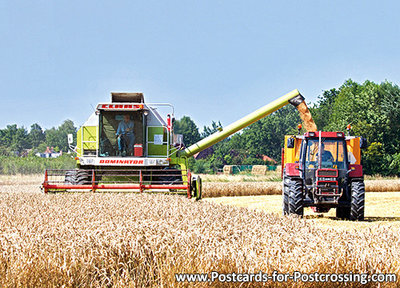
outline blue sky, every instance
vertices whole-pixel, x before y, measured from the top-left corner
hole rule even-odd
[[[377,82],[388,80],[399,84],[400,50],[399,1],[150,1],[14,1],[0,0],[0,87],[1,91],[0,128],[12,123],[28,127],[36,122],[46,128],[60,125],[67,117],[79,125],[83,123],[97,103],[108,100],[110,91],[143,91],[148,102],[168,102],[174,104],[177,118],[190,115],[200,127],[210,124],[212,120],[219,120],[226,125],[289,91],[298,88],[309,101],[314,101],[321,91],[339,86],[347,78],[362,82],[367,79]]]

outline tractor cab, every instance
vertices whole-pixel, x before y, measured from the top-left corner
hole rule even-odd
[[[328,202],[337,202],[338,198],[344,193],[344,181],[346,177],[349,166],[346,143],[343,132],[320,132],[317,136],[317,132],[310,132],[305,134],[302,143],[302,155],[300,163],[303,178],[308,191],[312,191],[314,196],[319,198],[319,201]]]

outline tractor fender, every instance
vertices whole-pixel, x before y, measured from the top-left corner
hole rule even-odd
[[[359,178],[363,177],[363,170],[362,165],[356,164],[350,164],[350,168],[351,172],[349,173],[349,177],[352,178]]]
[[[287,163],[285,166],[285,175],[287,176],[296,177],[300,177],[299,163]]]

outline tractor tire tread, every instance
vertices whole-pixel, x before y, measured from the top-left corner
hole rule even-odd
[[[289,195],[288,201],[289,205],[288,206],[289,210],[289,214],[295,214],[301,216],[305,215],[304,214],[303,197],[302,184],[300,180],[292,180],[292,179],[288,181]]]
[[[357,182],[352,182],[351,187],[351,205],[350,216],[350,220],[355,221],[363,221],[364,219],[365,197],[365,186],[363,181],[355,181]]]

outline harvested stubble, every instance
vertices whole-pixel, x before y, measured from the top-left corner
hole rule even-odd
[[[400,274],[400,229],[389,227],[347,232],[319,228],[311,223],[294,217],[281,217],[256,211],[189,200],[183,197],[163,195],[101,194],[72,194],[46,195],[34,193],[11,193],[5,192],[0,194],[0,287],[13,286],[64,286],[68,287],[85,286],[152,286],[177,287],[173,273],[197,273],[213,271],[226,272],[257,272],[261,270],[270,273],[275,270],[286,272],[297,270],[308,273],[315,272],[388,272]],[[338,283],[296,283],[295,287],[337,287]],[[198,287],[209,287],[208,283],[197,283]],[[222,287],[221,283],[213,283],[216,287]],[[276,286],[270,283],[265,286]],[[248,285],[254,287],[255,282]]]

